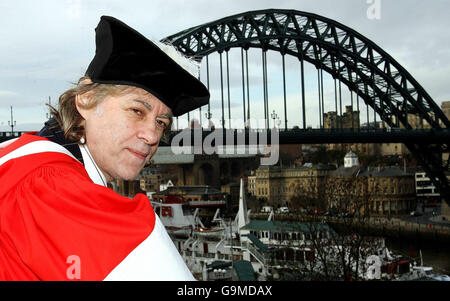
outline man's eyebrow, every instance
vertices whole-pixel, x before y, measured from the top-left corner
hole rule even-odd
[[[150,111],[152,110],[152,106],[148,103],[145,101],[137,99],[133,99],[134,102],[137,102],[143,105]]]
[[[152,110],[152,106],[148,102],[138,99],[133,99],[134,102],[137,102],[143,105],[150,111]],[[166,113],[164,113],[160,115],[158,115],[158,117],[163,118],[171,119],[173,116],[174,115],[170,112]]]

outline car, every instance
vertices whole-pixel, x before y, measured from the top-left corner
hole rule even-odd
[[[423,214],[419,212],[415,211],[413,211],[409,214],[412,216],[422,216]]]
[[[289,208],[287,207],[281,207],[277,209],[277,212],[280,213],[289,213]]]
[[[273,211],[273,207],[271,206],[263,206],[261,210],[262,213],[271,213],[269,212]]]

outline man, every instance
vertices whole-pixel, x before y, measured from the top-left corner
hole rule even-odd
[[[9,141],[0,153],[0,280],[195,280],[153,210],[147,197],[141,194],[131,199],[119,195],[107,187],[107,183],[116,179],[130,180],[136,177],[155,152],[162,137],[170,128],[172,117],[181,115],[209,102],[209,93],[203,84],[183,68],[156,45],[122,22],[111,17],[103,16],[96,29],[96,54],[79,84],[61,95],[58,110],[53,109],[53,117],[39,133],[25,135],[14,141]]]

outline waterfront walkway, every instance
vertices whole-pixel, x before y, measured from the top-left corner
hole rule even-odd
[[[440,215],[433,216],[426,212],[421,216],[412,216],[408,215],[393,217],[380,217],[374,216],[360,219],[356,218],[349,218],[314,215],[302,215],[290,213],[286,214],[276,214],[273,220],[286,221],[300,221],[306,219],[310,219],[325,222],[342,230],[347,231],[351,229],[354,231],[364,233],[368,235],[379,235],[384,237],[403,238],[417,240],[415,239],[446,243],[450,243],[450,223],[442,218]],[[268,215],[259,213],[250,215],[250,219],[267,219]]]

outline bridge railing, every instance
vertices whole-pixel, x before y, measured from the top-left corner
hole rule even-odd
[[[351,143],[402,143],[414,141],[419,141],[430,144],[437,143],[447,143],[450,138],[450,129],[413,129],[385,128],[335,129],[316,129],[310,128],[302,129],[298,128],[286,129],[276,129],[274,134],[274,129],[228,129],[224,128],[206,129],[195,128],[195,129],[176,130],[171,132],[170,137],[170,141],[179,134],[182,135],[191,135],[189,143],[196,141],[195,136],[200,135],[204,138],[210,134],[217,131],[223,131],[223,141],[217,140],[213,140],[216,145],[230,144],[237,145],[243,143],[237,138],[242,135],[245,139],[245,144],[249,144],[253,140],[249,137],[262,137],[263,133],[267,137],[266,142],[270,145],[273,134],[278,135],[280,144],[293,144],[297,143],[308,144]],[[184,146],[185,141],[181,140]],[[231,135],[232,139],[227,138]]]
[[[0,137],[3,138],[14,138],[19,137],[23,134],[27,132],[27,131],[14,132],[8,131],[10,132],[0,132]]]
[[[10,132],[0,132],[0,142],[3,142],[11,139],[20,137],[23,134],[29,132],[27,131],[14,132],[8,131]]]

